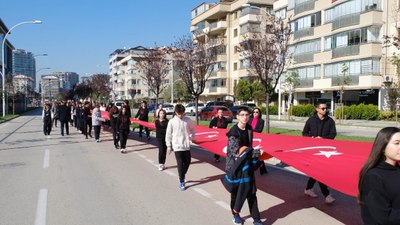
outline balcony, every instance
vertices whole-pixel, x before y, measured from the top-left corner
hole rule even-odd
[[[344,27],[348,26],[357,25],[360,23],[360,13],[354,13],[352,14],[351,14],[336,18],[332,23],[332,30],[335,30]]]
[[[211,23],[209,27],[209,31],[211,35],[220,33],[225,32],[225,31],[227,28],[227,22],[225,21],[219,21]]]
[[[261,17],[260,15],[248,14],[239,18],[239,25],[241,25],[247,23],[261,23]]]
[[[307,79],[301,79],[299,80],[300,84],[299,84],[298,88],[306,88],[313,87],[313,83],[314,79],[310,78],[305,78]]]
[[[332,50],[332,58],[344,57],[345,56],[359,55],[360,53],[360,45],[353,45],[349,46],[341,47],[333,49]]]
[[[358,87],[359,83],[359,76],[357,75],[352,75],[354,76],[349,76],[350,79],[348,84],[346,85],[344,85],[344,78],[343,76],[331,78],[332,80],[332,86],[352,86],[357,85]]]
[[[309,36],[313,36],[314,34],[314,27],[309,27],[311,28],[307,28],[296,31],[294,31],[293,35],[294,39],[299,39],[303,37]]]
[[[308,53],[303,53],[294,55],[294,59],[295,63],[299,63],[312,62],[314,61],[314,52],[306,52]]]
[[[296,15],[306,11],[313,10],[315,7],[315,0],[310,0],[299,4],[294,7],[294,14]]]

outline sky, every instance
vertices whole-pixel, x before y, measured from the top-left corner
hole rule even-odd
[[[156,1],[136,0],[30,0],[0,0],[0,17],[9,29],[20,22],[37,20],[41,20],[43,24],[29,24],[16,27],[7,38],[16,49],[23,49],[36,54],[48,54],[48,56],[36,56],[37,77],[54,72],[75,72],[81,76],[88,76],[97,73],[108,73],[108,62],[109,56],[115,49],[142,46],[146,47],[169,46],[179,38],[190,33],[191,10],[205,1],[203,0],[160,0]],[[39,70],[47,67],[51,69]]]

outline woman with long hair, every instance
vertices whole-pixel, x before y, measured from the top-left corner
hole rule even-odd
[[[117,122],[117,126],[119,134],[120,148],[120,152],[122,153],[126,153],[126,150],[125,150],[128,137],[130,130],[130,126],[131,122],[130,121],[130,117],[127,113],[127,111],[128,111],[126,106],[123,106],[121,109],[120,114],[118,117]]]
[[[156,132],[156,137],[158,145],[159,151],[158,157],[159,165],[159,170],[161,171],[165,169],[165,165],[167,149],[166,143],[165,139],[168,122],[168,120],[166,117],[166,111],[162,109],[160,109],[157,115],[157,119],[155,120]]]
[[[359,191],[358,196],[358,201],[361,207],[361,214],[364,224],[400,224],[400,168],[399,164],[400,158],[400,129],[396,127],[387,127],[380,130],[376,137],[371,151],[369,157],[360,171],[358,187]]]

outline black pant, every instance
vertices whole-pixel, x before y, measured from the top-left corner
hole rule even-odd
[[[86,136],[87,139],[88,135],[91,136],[92,127],[92,123],[91,118],[84,121],[84,131],[83,131],[85,136]],[[88,129],[89,126],[89,131]]]
[[[73,125],[76,129],[78,127],[77,116],[75,115],[73,115]]]
[[[52,120],[52,124],[56,127],[57,127],[57,121],[58,119],[57,118],[53,118]]]
[[[119,140],[119,136],[118,131],[116,126],[113,126],[112,129],[113,138],[114,146],[118,146]]]
[[[127,140],[129,132],[129,130],[120,130],[119,132],[120,138],[119,136],[120,144],[121,149],[125,149],[126,147]]]
[[[257,197],[255,192],[253,193],[250,192],[246,197],[248,204],[251,216],[254,220],[260,220],[260,213],[258,208],[258,204]],[[230,203],[232,214],[238,213],[240,212],[244,202],[237,204],[236,199],[236,191],[235,191],[231,193],[231,201]]]
[[[64,125],[65,127],[67,136],[68,134],[69,136],[69,123],[67,122],[60,121],[61,125],[61,135],[64,135]]]
[[[141,125],[139,125],[139,136],[142,137],[143,126]],[[147,137],[149,137],[150,133],[150,131],[146,126],[145,129]]]
[[[100,139],[100,134],[101,126],[97,125],[95,126],[93,126],[95,139],[98,140]]]
[[[51,130],[52,126],[51,119],[45,119],[44,122],[43,127],[43,131],[45,135],[50,135]]]
[[[324,184],[318,181],[322,194],[326,197],[327,197],[330,193],[327,186]],[[313,187],[316,182],[316,180],[310,177],[309,176],[309,181],[308,179],[306,190],[312,189]]]
[[[188,151],[175,151],[175,156],[177,163],[177,167],[179,176],[179,180],[180,182],[184,182],[185,180],[185,176],[189,168],[191,161],[191,154],[190,150],[186,150]]]
[[[157,138],[159,152],[158,155],[158,160],[159,164],[165,164],[166,158],[167,147],[166,145],[165,138]]]

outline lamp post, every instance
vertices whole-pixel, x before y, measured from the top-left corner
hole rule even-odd
[[[36,21],[29,21],[21,22],[15,25],[10,29],[8,31],[5,35],[3,39],[2,46],[2,91],[3,95],[2,97],[3,109],[2,107],[3,113],[3,117],[5,117],[5,76],[6,78],[5,73],[5,45],[7,37],[13,29],[21,25],[28,24],[40,24],[43,22],[39,20],[34,20]]]

